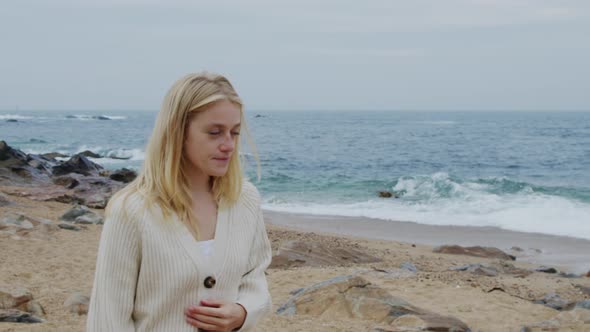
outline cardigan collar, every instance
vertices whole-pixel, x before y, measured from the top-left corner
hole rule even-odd
[[[231,208],[227,207],[223,204],[219,204],[215,229],[215,234],[213,244],[213,252],[211,257],[205,256],[194,237],[185,225],[175,216],[174,220],[178,227],[175,227],[175,233],[179,239],[179,241],[184,248],[194,264],[199,274],[204,273],[208,275],[201,275],[201,279],[213,274],[216,278],[220,277],[218,272],[223,270],[227,256],[225,253],[229,232],[228,224],[229,220],[228,216],[230,212]]]

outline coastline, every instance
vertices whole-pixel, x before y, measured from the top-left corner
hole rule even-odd
[[[382,240],[430,246],[449,245],[454,244],[464,246],[486,246],[495,247],[517,257],[518,261],[534,264],[556,266],[561,270],[573,273],[584,273],[590,269],[590,259],[587,254],[590,250],[590,240],[572,237],[514,231],[493,227],[460,226],[444,225],[429,225],[405,221],[391,221],[361,217],[333,216],[287,213],[264,210],[265,218],[272,224],[302,231],[310,231],[339,236],[346,236],[371,240]],[[522,252],[511,250],[514,246],[522,248]]]
[[[265,220],[274,255],[278,254],[282,246],[294,240],[309,244],[320,243],[329,249],[355,250],[380,258],[378,263],[352,263],[325,266],[275,267],[267,269],[268,286],[273,300],[272,313],[259,324],[259,331],[375,331],[376,322],[348,317],[317,317],[306,315],[285,316],[277,314],[277,310],[292,297],[294,291],[332,278],[350,275],[361,275],[374,285],[423,309],[458,318],[475,331],[517,331],[523,326],[550,320],[556,321],[573,331],[585,331],[588,326],[583,320],[581,311],[559,311],[534,302],[553,292],[570,301],[581,301],[590,297],[581,290],[590,288],[590,277],[567,278],[554,274],[534,272],[525,277],[502,272],[495,276],[450,270],[451,267],[482,263],[488,266],[503,267],[497,259],[434,253],[431,246],[419,243],[441,239],[445,242],[459,242],[462,238],[478,245],[484,245],[475,234],[499,234],[504,232],[475,230],[444,226],[436,227],[412,223],[376,221],[359,218],[312,216],[278,213],[265,210]],[[79,231],[35,227],[20,233],[16,238],[9,234],[1,234],[0,259],[8,268],[1,270],[0,279],[7,290],[25,288],[31,291],[34,299],[44,307],[46,322],[41,324],[0,323],[0,331],[84,331],[86,316],[69,313],[64,304],[73,293],[90,294],[93,283],[95,263],[102,225],[83,225]],[[19,214],[51,220],[54,226],[62,214],[70,209],[71,205],[58,202],[42,202],[7,194],[11,204],[0,208],[0,216]],[[417,267],[418,272],[402,277],[394,277],[404,262],[409,262]],[[507,263],[532,272],[537,266],[518,259]],[[556,244],[568,249],[568,239],[555,237]],[[508,234],[526,244],[524,234]],[[377,227],[364,227],[369,222]],[[532,239],[547,238],[530,235]],[[100,214],[105,211],[93,210]],[[446,233],[454,236],[446,238]]]

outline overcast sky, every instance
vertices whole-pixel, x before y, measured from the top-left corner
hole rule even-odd
[[[49,1],[1,0],[0,8],[0,110],[43,109],[79,110],[158,109],[164,94],[175,80],[186,73],[205,69],[222,73],[230,78],[250,110],[266,110],[590,110],[590,1],[502,0],[392,0],[358,1],[339,0],[253,1],[53,0]]]

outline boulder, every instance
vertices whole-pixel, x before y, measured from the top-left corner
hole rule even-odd
[[[457,245],[442,245],[434,248],[432,252],[439,253],[474,256],[478,257],[493,258],[497,258],[505,260],[515,260],[514,256],[509,255],[497,248],[491,247],[484,247],[478,246],[468,247],[464,247]]]
[[[8,145],[5,141],[0,141],[0,185],[21,185],[33,182],[38,183],[45,183],[49,182],[50,172],[46,171],[50,168],[50,165],[40,165],[44,161],[36,158],[29,158],[29,156],[20,150],[14,149]],[[32,167],[28,162],[32,161]]]
[[[123,169],[117,170],[110,174],[109,178],[113,180],[125,183],[128,183],[132,181],[137,177],[137,173],[135,171],[124,168]]]
[[[542,300],[533,301],[533,303],[542,304],[548,307],[552,308],[556,310],[570,310],[575,307],[576,303],[562,298],[558,295],[554,293],[549,293],[544,296]]]
[[[324,281],[299,291],[286,303],[277,309],[277,314],[286,316],[301,315],[308,315],[331,320],[352,319],[368,320],[378,323],[385,324],[389,327],[405,326],[405,324],[438,327],[448,326],[450,331],[469,331],[468,327],[462,322],[455,318],[441,316],[434,313],[414,306],[402,299],[393,296],[383,289],[373,285],[364,278],[357,276],[341,276]],[[442,329],[435,329],[431,331],[447,331]]]
[[[304,266],[311,266],[315,267],[324,266],[341,266],[348,265],[352,263],[362,263],[379,262],[381,259],[352,248],[339,247],[333,248],[323,243],[292,240],[282,244],[278,251],[278,254],[273,257],[270,268],[284,268]]]
[[[79,155],[75,155],[67,161],[56,166],[52,167],[52,173],[57,176],[72,173],[76,173],[81,174],[87,176],[93,175],[98,176],[99,171],[103,169],[103,167],[89,160],[85,156]]]
[[[357,276],[341,276],[321,282],[299,292],[277,310],[277,314],[289,316],[296,315],[308,315],[336,320],[344,318],[363,319],[389,323],[398,317],[408,314],[420,314],[422,310],[413,306],[402,299],[394,297],[384,289],[374,286],[364,278]]]

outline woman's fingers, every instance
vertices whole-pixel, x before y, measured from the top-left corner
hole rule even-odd
[[[187,323],[195,327],[206,330],[207,331],[224,331],[221,329],[217,326],[210,324],[205,323],[195,319],[189,316],[185,316]]]
[[[197,314],[221,318],[225,318],[226,315],[225,310],[219,309],[221,308],[216,308],[201,306],[193,306],[188,309],[188,313],[193,314]]]

